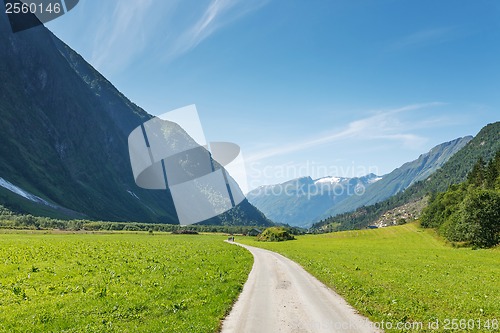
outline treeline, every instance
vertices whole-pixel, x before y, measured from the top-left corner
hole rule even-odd
[[[500,243],[500,150],[487,165],[482,158],[475,164],[466,181],[460,184],[450,186],[446,192],[432,195],[428,206],[424,211],[421,218],[421,226],[431,228],[435,228],[447,239],[454,242],[464,242],[475,247],[491,247]]]
[[[23,215],[14,213],[0,204],[0,228],[11,229],[51,230],[56,229],[70,231],[139,231],[162,232],[174,232],[180,230],[191,230],[199,232],[229,233],[238,234],[245,234],[256,226],[232,226],[210,225],[191,225],[183,227],[179,225],[162,224],[127,222],[114,222],[81,220],[62,220],[45,217],[39,217],[31,215]]]

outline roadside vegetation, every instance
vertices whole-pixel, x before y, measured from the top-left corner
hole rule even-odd
[[[446,331],[497,332],[500,316],[500,248],[473,250],[469,248],[454,248],[439,237],[433,229],[422,229],[415,222],[404,225],[370,230],[348,231],[317,235],[298,236],[296,241],[275,243],[267,242],[259,242],[249,237],[239,239],[243,243],[279,252],[300,264],[308,271],[340,294],[355,308],[375,322],[385,324],[386,332],[425,332]],[[463,320],[467,326],[453,330],[451,321],[446,325],[447,321],[452,319]],[[415,323],[415,329],[393,329],[398,322],[405,323]],[[429,329],[428,324],[439,322],[439,330]],[[389,330],[388,325],[395,325]]]
[[[256,237],[258,241],[271,242],[277,242],[290,240],[294,240],[295,238],[286,228],[282,227],[271,227],[266,229]]]
[[[0,332],[204,332],[217,332],[221,321],[240,292],[252,265],[252,255],[241,247],[229,245],[222,241],[225,237],[212,235],[169,235],[161,233],[95,234],[58,234],[39,232],[9,232],[0,233]]]

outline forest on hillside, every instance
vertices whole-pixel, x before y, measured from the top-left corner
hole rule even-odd
[[[422,214],[421,223],[422,227],[435,228],[451,242],[463,242],[474,247],[491,247],[500,243],[500,150],[493,159],[488,164],[481,159],[475,164],[466,181],[459,184],[450,186],[448,190],[431,196],[429,204]]]

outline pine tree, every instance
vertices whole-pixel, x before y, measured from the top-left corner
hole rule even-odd
[[[495,156],[490,162],[487,167],[486,172],[486,187],[489,189],[496,189],[500,190],[500,151],[498,151]]]
[[[468,225],[468,231],[467,240],[471,242],[474,246],[481,247],[490,247],[499,243],[500,239],[500,194],[498,191],[484,190],[473,190],[465,199],[462,205],[462,212],[461,217],[463,224]]]
[[[477,187],[481,187],[484,185],[485,181],[485,163],[484,161],[481,157],[474,166],[467,179],[468,184],[473,185]]]

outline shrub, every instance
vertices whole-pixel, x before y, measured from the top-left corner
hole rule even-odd
[[[277,242],[282,241],[291,240],[295,239],[294,236],[289,233],[287,229],[280,227],[271,227],[266,229],[257,237],[258,242],[259,241],[264,241]]]

